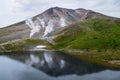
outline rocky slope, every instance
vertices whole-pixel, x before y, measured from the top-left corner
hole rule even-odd
[[[44,44],[50,47],[51,49],[64,50],[68,51],[72,53],[77,53],[76,56],[83,55],[90,57],[91,57],[104,60],[109,62],[111,63],[120,64],[120,54],[119,56],[120,50],[120,37],[119,39],[120,33],[120,18],[116,18],[107,16],[90,10],[81,9],[68,9],[56,7],[53,7],[38,15],[32,18],[28,19],[24,21],[7,27],[0,29],[0,44],[0,51],[15,51],[28,50],[28,48],[39,45],[43,45]],[[38,40],[31,39],[27,39],[29,38],[37,38],[37,39]],[[53,39],[49,38],[47,37],[54,37]],[[9,41],[5,43],[1,43],[5,41]],[[39,38],[42,38],[42,40],[38,39]]]
[[[26,25],[25,24],[24,20],[23,22],[22,22],[12,25],[9,26],[4,28],[0,28],[0,41],[6,41],[18,39],[23,39],[29,37],[30,32],[30,28]]]
[[[36,16],[19,23],[11,25],[7,27],[3,28],[0,29],[0,41],[13,40],[17,39],[34,38],[43,38],[48,36],[52,36],[56,34],[58,32],[63,28],[68,25],[72,24],[76,22],[83,22],[88,19],[95,17],[100,17],[98,18],[107,17],[104,15],[100,14],[93,11],[80,8],[78,9],[69,9],[57,7],[52,7],[54,8],[51,8],[40,14]]]

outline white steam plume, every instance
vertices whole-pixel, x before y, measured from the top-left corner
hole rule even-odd
[[[38,20],[41,24],[44,29],[45,25],[44,19],[39,19],[41,18],[37,17]]]
[[[44,37],[49,33],[53,31],[53,21],[51,19],[48,23],[48,25],[46,27],[43,37]]]
[[[31,20],[33,19],[30,19],[26,20],[26,24],[31,28],[30,38],[32,38],[32,37],[35,33],[39,32],[41,28],[45,28],[44,34],[43,37],[44,38],[51,32],[54,30],[53,26],[54,26],[53,22],[55,22],[53,20],[49,20],[48,24],[49,25],[45,26],[45,22],[44,19],[39,19],[41,18],[37,17],[37,20],[40,22],[36,24]],[[66,26],[66,23],[64,18],[61,18],[59,22],[59,23],[61,26],[62,27]],[[39,24],[40,24],[40,25],[39,26]]]
[[[39,25],[35,25],[32,20],[33,19],[28,19],[27,21],[26,19],[26,23],[31,29],[30,38],[37,32],[39,32],[40,28],[40,26]]]
[[[67,26],[66,25],[65,20],[66,19],[62,18],[61,17],[60,22],[61,27]]]

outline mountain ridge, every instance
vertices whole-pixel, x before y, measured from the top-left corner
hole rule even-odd
[[[35,48],[40,45],[45,45],[49,49],[64,51],[66,51],[74,55],[74,56],[81,57],[81,55],[86,56],[92,58],[103,60],[113,64],[118,64],[119,67],[120,59],[120,54],[119,56],[120,50],[120,37],[119,39],[120,33],[120,18],[116,18],[104,15],[100,13],[95,12],[91,10],[79,9],[66,9],[55,7],[56,8],[51,8],[47,10],[41,14],[26,20],[26,21],[13,25],[9,27],[0,29],[0,51],[4,52],[21,51],[28,51]]]
[[[106,16],[114,18],[118,18],[119,20],[119,17],[109,16],[99,12],[88,9],[81,8],[78,8],[74,9],[71,10],[75,10],[80,10],[78,9],[83,10],[89,10],[94,12],[99,13]],[[15,25],[22,23],[24,23],[26,19],[19,21],[15,23],[2,27],[0,29],[9,27]],[[48,10],[48,9],[39,14],[37,14],[29,18],[40,16],[39,15],[41,14]],[[56,8],[62,8],[57,6],[55,7],[51,7],[54,8],[58,7]],[[64,8],[62,9],[67,9],[69,8]],[[49,9],[51,9],[50,7]],[[28,19],[28,18],[27,17],[27,19]]]
[[[74,9],[69,9],[57,7],[53,7],[49,9],[48,9],[42,13],[27,20],[28,24],[26,24],[26,21],[24,21],[11,25],[7,27],[3,28],[0,29],[1,34],[0,35],[0,40],[12,40],[16,39],[33,38],[41,38],[46,37],[51,35],[51,32],[53,36],[54,35],[53,33],[57,31],[58,29],[58,31],[64,27],[65,26],[69,26],[67,25],[73,24],[77,22],[81,22],[86,20],[90,18],[96,17],[103,18],[107,17],[108,18],[114,18],[112,17],[111,17],[104,15],[100,13],[95,12],[91,10],[87,10],[82,8]],[[34,30],[34,28],[36,25],[37,27]],[[48,26],[52,26],[54,28],[52,28]],[[29,26],[32,25],[32,27]],[[30,35],[31,33],[31,37]]]

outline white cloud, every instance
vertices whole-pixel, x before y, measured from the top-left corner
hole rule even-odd
[[[75,9],[76,8],[81,8],[90,9],[107,15],[118,17],[120,17],[120,0],[1,0],[0,6],[0,10],[2,10],[0,14],[0,26],[7,25],[11,23],[14,23],[20,21],[40,13],[47,9],[51,7],[59,6],[60,7],[71,8]],[[3,22],[4,19],[7,22]]]

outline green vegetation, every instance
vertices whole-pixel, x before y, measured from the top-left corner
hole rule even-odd
[[[48,47],[46,48],[50,48],[52,44],[51,44],[45,40],[39,39],[26,39],[25,41],[25,45],[30,46],[45,45]]]
[[[36,39],[28,39],[24,41],[26,42],[25,43],[29,45],[36,45],[45,44],[45,41],[44,40]]]
[[[71,25],[63,30],[63,33],[62,31],[60,36],[59,34],[59,36],[55,38],[56,43],[57,43],[53,48],[58,49],[71,50],[69,49],[78,50],[84,50],[84,53],[82,54],[86,54],[85,55],[97,58],[107,60],[120,60],[120,37],[119,39],[120,35],[120,20],[116,19],[112,18],[114,19],[101,19],[95,18],[93,19],[85,21],[87,22],[78,23]]]
[[[12,44],[8,44],[4,45],[4,49],[7,51],[21,51],[26,50],[26,47],[23,43],[19,42],[18,43]]]
[[[67,30],[65,34],[64,32],[64,35],[61,35],[59,36],[54,40],[58,43],[53,47],[57,48],[74,49],[119,49],[120,47],[120,37],[119,39],[120,33],[120,23],[119,23],[115,20],[99,19],[91,19],[93,20],[89,20],[83,23],[81,23],[69,26],[66,30]],[[73,29],[74,27],[78,29]]]
[[[0,44],[0,50],[3,51],[7,52],[16,51],[26,51],[30,48],[28,47],[35,47],[37,45],[45,45],[46,44],[47,46],[48,43],[46,41],[38,39],[27,39],[25,40],[14,40],[16,41],[12,40],[14,41],[9,41],[4,43],[3,42],[1,46]]]
[[[81,59],[85,61],[92,62],[90,63],[94,63],[108,67],[110,67],[112,69],[120,69],[120,65],[116,64],[117,65],[109,63],[109,61],[105,61],[97,58],[91,58],[87,56],[81,55],[75,54],[77,55],[71,55],[79,59]]]
[[[0,44],[6,42],[8,41],[0,41]]]
[[[7,41],[0,44],[0,52],[5,52],[18,51],[25,51],[27,48],[27,46],[26,46],[24,41],[22,40],[14,40],[10,41]]]
[[[59,36],[58,36],[53,40],[57,43],[55,45],[51,45],[51,44],[44,40],[36,39],[28,39],[20,41],[9,43],[2,45],[2,48],[0,44],[0,50],[7,51],[24,51],[29,49],[30,46],[35,47],[37,45],[46,45],[50,47],[50,48],[64,50],[68,51],[69,50],[78,50],[83,51],[82,53],[80,52],[76,53],[78,57],[82,55],[91,58],[91,57],[100,60],[107,61],[111,62],[111,61],[115,60],[119,61],[119,65],[120,63],[120,29],[120,19],[110,18],[93,18],[80,23],[73,24],[67,27],[66,27],[61,31],[60,32]]]

